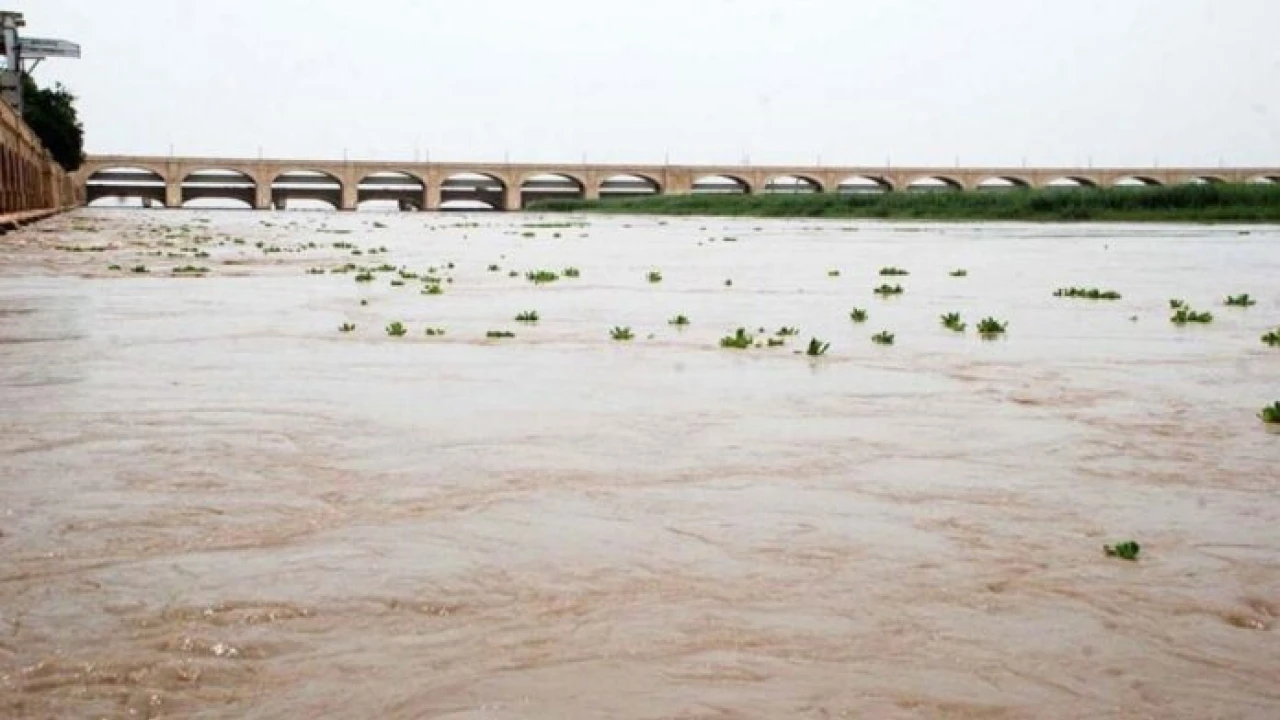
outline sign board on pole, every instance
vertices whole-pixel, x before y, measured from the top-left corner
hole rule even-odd
[[[81,49],[78,44],[65,40],[41,38],[21,37],[18,42],[20,54],[24,59],[40,59],[56,57],[81,58]]]

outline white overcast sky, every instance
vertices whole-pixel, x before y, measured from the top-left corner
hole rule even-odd
[[[867,164],[1053,164],[1280,164],[1280,0],[362,0],[0,0],[0,7],[26,12],[29,36],[69,38],[83,45],[83,60],[48,61],[36,71],[40,82],[62,81],[80,96],[89,152],[254,156],[337,158],[412,159],[415,153],[458,160],[573,161],[700,162]]]

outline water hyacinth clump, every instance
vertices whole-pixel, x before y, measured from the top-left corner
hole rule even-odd
[[[891,286],[887,284],[883,284],[874,290],[875,294],[887,297],[888,296],[899,295],[905,293],[901,285],[895,285]]]
[[[518,322],[527,323],[537,323],[540,319],[537,311],[531,311],[525,311],[520,313],[515,316],[515,320]]]
[[[406,327],[398,320],[387,325],[385,329],[388,335],[394,337],[399,337],[404,336],[408,332]]]
[[[830,343],[824,342],[817,338],[811,338],[805,352],[807,356],[816,357],[824,355],[830,347]]]
[[[677,314],[668,321],[669,325],[680,327],[688,326],[690,322],[689,318],[682,314]]]
[[[1260,411],[1259,416],[1262,421],[1269,424],[1280,424],[1280,400],[1269,406],[1266,406]]]
[[[1186,304],[1184,300],[1174,298],[1169,300],[1169,306],[1171,310],[1175,310],[1186,307]]]
[[[136,265],[131,268],[131,272],[138,274],[142,274],[149,273],[149,269],[144,265]]]
[[[544,284],[554,282],[559,279],[558,273],[547,270],[539,270],[535,271],[530,271],[526,273],[526,278],[535,284]]]
[[[176,267],[172,268],[171,273],[174,274],[189,274],[198,275],[207,274],[210,270],[206,267],[201,267],[188,265],[186,266]]]
[[[942,315],[940,319],[943,326],[951,330],[958,332],[962,332],[966,329],[967,325],[962,319],[958,312],[951,312]]]
[[[1068,287],[1070,288],[1060,288],[1054,292],[1054,297],[1078,298],[1096,300],[1116,300],[1121,299],[1120,293],[1112,290],[1103,290],[1096,288]]]
[[[443,288],[438,284],[428,284],[421,292],[422,295],[443,295]]]
[[[1246,293],[1235,296],[1228,296],[1225,300],[1225,305],[1236,307],[1249,307],[1256,304],[1256,300],[1252,298]]]
[[[394,279],[390,281],[390,286],[397,287],[404,286],[405,283],[404,280],[398,279]]]
[[[786,338],[777,337],[779,338],[768,338],[766,342],[767,347],[779,347],[785,345],[786,341]]]
[[[339,326],[339,331],[344,333],[348,333],[353,331],[357,328],[353,323],[345,322]]]
[[[1109,557],[1113,557],[1130,561],[1136,561],[1141,549],[1140,545],[1134,541],[1130,540],[1113,545],[1104,545],[1104,553]]]
[[[1176,325],[1182,325],[1194,323],[1199,324],[1207,324],[1212,322],[1213,318],[1212,314],[1206,311],[1202,312],[1198,312],[1188,307],[1183,306],[1177,308],[1171,316],[1170,321]]]
[[[895,267],[889,266],[891,267],[884,267],[879,270],[879,276],[906,276],[910,274],[908,271],[902,268]]]
[[[490,264],[488,267],[488,272],[500,272],[500,267],[496,264]]]
[[[872,342],[881,345],[890,345],[894,344],[895,336],[894,334],[888,331],[882,331],[877,333],[871,337]]]
[[[1265,344],[1274,347],[1280,346],[1280,328],[1272,330],[1261,336],[1261,341]]]
[[[967,277],[968,273],[966,269],[955,269],[948,274],[952,277]]]
[[[739,327],[733,335],[725,336],[720,339],[720,345],[722,348],[743,349],[749,348],[754,342],[754,337],[746,332],[745,328]]]
[[[502,330],[491,330],[486,332],[486,338],[493,339],[506,339],[515,338],[515,334],[513,332]]]
[[[1002,323],[991,316],[980,321],[977,326],[977,330],[981,335],[988,336],[992,336],[1002,334],[1007,330],[1008,322]]]
[[[372,282],[375,276],[370,272],[364,271],[355,275],[355,281],[359,283],[364,282]]]
[[[866,309],[858,308],[852,308],[849,314],[851,321],[857,323],[865,323],[870,315]]]
[[[775,334],[780,337],[797,336],[800,332],[799,328],[795,327],[783,326],[777,330]]]
[[[663,279],[661,272],[654,270],[656,271],[649,271],[647,274],[647,279],[649,283],[660,283]]]
[[[838,269],[832,269],[827,272],[828,277],[838,277],[841,275],[841,271]]]
[[[630,327],[619,326],[615,326],[608,332],[611,338],[616,341],[628,341],[633,339],[634,335]]]
[[[427,327],[425,330],[425,335],[430,337],[443,336],[446,334],[446,330],[444,328],[436,327]]]
[[[563,270],[563,276],[566,278],[579,278],[581,274],[579,268],[573,267],[568,267]]]

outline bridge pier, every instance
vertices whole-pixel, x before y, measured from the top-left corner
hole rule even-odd
[[[432,212],[439,211],[443,201],[442,197],[443,195],[441,183],[437,182],[435,183],[428,183],[424,188],[424,196],[422,206],[423,211]]]
[[[168,208],[180,208],[182,205],[182,197],[181,178],[175,179],[170,178],[165,185],[165,192],[164,205]]]
[[[272,192],[270,180],[266,181],[259,180],[256,184],[255,189],[255,193],[254,208],[258,210],[272,210]]]
[[[343,182],[341,185],[341,194],[339,206],[339,210],[344,211],[353,211],[357,209],[358,201],[358,190],[354,182]]]

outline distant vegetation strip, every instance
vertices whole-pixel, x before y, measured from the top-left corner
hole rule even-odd
[[[1139,187],[950,192],[827,193],[738,195],[718,194],[662,195],[584,201],[559,199],[536,203],[531,209],[546,211],[627,214],[887,219],[1062,221],[1201,222],[1280,222],[1280,185],[1258,183]]]

